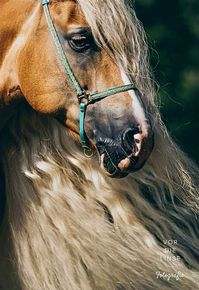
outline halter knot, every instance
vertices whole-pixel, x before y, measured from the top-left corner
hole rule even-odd
[[[90,93],[89,93],[84,90],[79,94],[77,95],[80,105],[82,103],[86,105],[88,105],[90,102]]]

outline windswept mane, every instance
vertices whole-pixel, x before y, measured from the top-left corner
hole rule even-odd
[[[198,231],[188,201],[186,205],[180,201],[170,200],[169,190],[173,188],[171,181],[166,183],[156,173],[152,165],[148,164],[143,171],[121,181],[108,179],[99,169],[98,160],[94,159],[89,161],[82,155],[81,151],[73,141],[66,135],[65,130],[57,121],[37,113],[25,104],[21,104],[17,113],[6,129],[7,134],[1,133],[6,137],[0,147],[2,153],[1,160],[6,176],[7,213],[8,221],[4,226],[12,238],[11,252],[17,266],[17,274],[20,278],[19,282],[24,289],[61,289],[65,290],[88,289],[137,289],[142,290],[151,289],[196,289],[199,282],[197,273],[186,268],[185,263],[198,270]],[[167,254],[161,246],[162,240],[175,239],[179,242],[175,245],[176,253],[183,259],[174,262],[166,261]],[[181,273],[182,279],[161,280],[156,277],[158,273]],[[19,281],[15,277],[14,286]]]
[[[1,133],[0,160],[6,176],[6,195],[7,201],[4,225],[4,234],[11,242],[10,246],[16,274],[14,285],[18,282],[22,289],[41,290],[45,289],[74,290],[105,290],[128,289],[144,290],[165,289],[197,289],[199,284],[198,272],[199,268],[198,220],[199,214],[198,169],[181,151],[171,139],[160,117],[148,62],[148,50],[144,31],[129,2],[121,0],[104,1],[96,0],[77,0],[97,40],[125,70],[129,77],[143,94],[143,101],[150,114],[155,134],[155,147],[150,158],[141,170],[121,180],[114,180],[104,176],[99,167],[97,157],[88,161],[78,146],[66,133],[64,128],[54,119],[37,113],[26,104],[22,103],[10,122]],[[180,260],[174,262],[165,260],[164,240],[176,240],[175,252],[172,257],[180,256]],[[158,279],[157,273],[183,273],[182,279]]]
[[[112,54],[116,61],[119,61],[131,80],[135,84],[142,94],[143,101],[149,112],[151,121],[155,135],[155,147],[152,155],[148,163],[153,166],[154,178],[159,177],[161,182],[171,195],[172,200],[173,195],[179,195],[180,200],[186,201],[197,214],[199,210],[199,197],[194,194],[197,192],[198,184],[197,178],[198,174],[198,169],[185,155],[176,145],[171,139],[164,124],[161,119],[156,98],[156,93],[154,87],[153,78],[150,71],[147,42],[145,33],[141,23],[137,18],[134,10],[132,6],[132,1],[116,0],[110,1],[90,0],[86,1],[82,0],[77,0],[94,34],[100,45],[106,48],[110,54]],[[134,174],[134,176],[142,176],[144,172],[140,171],[138,174]],[[150,177],[153,172],[149,172]]]

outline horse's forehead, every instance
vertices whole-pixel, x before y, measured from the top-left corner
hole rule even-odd
[[[88,26],[88,24],[79,6],[76,1],[57,1],[53,3],[54,7],[54,9],[57,19],[62,27],[63,29],[67,27],[67,28],[71,28],[74,26]]]

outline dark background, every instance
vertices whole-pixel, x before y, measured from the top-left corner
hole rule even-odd
[[[150,49],[151,62],[155,78],[159,86],[158,91],[158,95],[160,99],[162,116],[171,135],[179,146],[196,162],[199,163],[199,44],[199,0],[136,0],[134,4],[137,15],[143,24],[148,38]]]

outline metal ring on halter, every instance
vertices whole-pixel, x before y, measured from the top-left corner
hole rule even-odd
[[[95,150],[94,152],[91,148],[87,147],[88,148],[84,148],[84,153],[85,157],[90,158],[94,156],[95,152]]]

